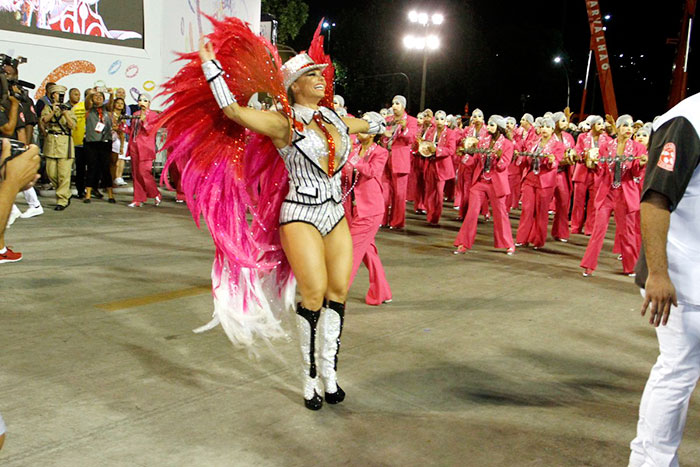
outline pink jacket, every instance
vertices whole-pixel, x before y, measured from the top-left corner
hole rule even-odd
[[[593,147],[593,137],[590,131],[579,135],[575,148],[579,159],[583,161],[586,151]],[[572,181],[578,183],[582,183],[586,182],[589,173],[595,172],[587,167],[586,167],[585,162],[578,162],[575,167]],[[603,147],[610,138],[606,133],[602,133],[598,138],[599,147]]]
[[[398,128],[391,142],[390,157],[390,165],[392,173],[403,174],[408,174],[410,171],[411,157],[411,150],[416,137],[417,130],[417,121],[415,117],[410,116],[405,113],[407,124],[405,129]],[[387,123],[393,122],[394,116],[387,117]]]
[[[559,163],[563,157],[564,153],[564,145],[553,136],[552,136],[545,146],[542,151],[543,154],[552,154],[556,157],[554,163],[550,162],[548,158],[544,158],[540,159],[539,181],[541,188],[553,188],[556,184],[556,180],[557,168]],[[528,157],[517,157],[517,164],[524,166],[523,175],[523,180],[532,169],[532,159]],[[539,144],[542,138],[540,135],[526,143],[525,148],[526,152],[536,152]]]
[[[140,150],[139,153],[142,158],[146,154],[143,150],[149,150],[152,154],[152,158],[155,158],[156,151],[156,133],[154,130],[155,123],[158,118],[158,113],[152,110],[148,111],[146,118],[143,122],[139,119],[141,112],[140,110],[133,114],[135,118],[131,120],[130,142],[128,150],[128,156],[130,156],[132,148],[138,145]]]
[[[376,144],[371,144],[363,158],[359,158],[360,145],[355,146],[348,157],[348,161],[343,168],[342,176],[347,190],[352,186],[352,175],[355,170],[356,182],[352,194],[347,197],[354,200],[358,217],[369,217],[383,214],[385,209],[381,179],[389,154],[387,150]]]
[[[453,156],[456,151],[456,142],[459,137],[459,133],[445,127],[436,143],[436,151],[435,156],[428,159],[430,164],[435,164],[439,180],[449,180],[455,177],[455,171],[453,163]],[[433,125],[426,134],[426,140],[432,140],[436,137],[437,127]]]
[[[501,150],[501,155],[497,160],[493,157],[490,173],[490,178],[497,196],[500,197],[510,194],[510,186],[508,180],[508,171],[506,170],[509,166],[513,156],[514,147],[512,142],[501,134],[493,146],[493,150]],[[485,167],[486,156],[481,154],[476,154],[474,157],[477,161],[473,172],[472,179],[473,184],[477,182]],[[492,136],[489,134],[485,137],[480,138],[478,148],[487,148],[491,145]]]
[[[638,185],[634,179],[641,177],[645,169],[639,165],[639,159],[629,161],[625,161],[621,163],[621,185],[618,189],[622,189],[625,202],[629,213],[639,211],[640,207],[640,194]],[[595,203],[596,207],[602,205],[608,195],[613,188],[615,162],[603,162],[601,161],[598,166],[597,172],[600,177],[600,183],[596,194]],[[638,158],[642,156],[646,153],[646,148],[641,144],[630,139],[625,143],[624,155]],[[617,139],[607,138],[606,144],[600,147],[600,157],[615,157],[617,152]]]

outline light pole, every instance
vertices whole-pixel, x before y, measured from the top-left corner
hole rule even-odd
[[[423,30],[421,35],[410,35],[405,36],[403,42],[405,47],[410,50],[417,50],[423,52],[422,78],[421,83],[420,110],[425,109],[426,83],[428,56],[428,52],[438,50],[440,46],[440,40],[438,36],[430,33],[430,28],[441,25],[444,20],[444,16],[439,13],[430,14],[423,12],[418,12],[414,10],[409,13],[408,17],[410,22],[419,24]]]
[[[324,21],[322,25],[322,29],[327,31],[328,35],[328,53],[330,53],[331,32],[331,29],[336,26],[336,23],[328,21]]]
[[[556,56],[555,58],[554,56],[553,62],[558,65],[560,64],[563,66],[563,70],[566,78],[567,86],[567,107],[570,107],[570,80],[568,70],[568,68],[565,62],[560,56]]]

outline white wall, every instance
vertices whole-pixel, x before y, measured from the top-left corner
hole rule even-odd
[[[200,23],[205,34],[211,30],[209,21],[204,17],[199,18],[194,10],[197,4],[204,13],[219,18],[235,16],[249,22],[254,30],[259,32],[260,0],[144,0],[145,48],[139,49],[5,31],[0,31],[0,53],[28,57],[28,63],[19,66],[20,79],[35,83],[38,88],[31,94],[33,98],[46,82],[53,81],[70,88],[76,87],[82,90],[102,82],[109,87],[124,87],[127,91],[127,104],[133,104],[140,92],[148,91],[153,95],[158,93],[160,85],[178,70],[179,65],[173,62],[176,52],[189,52],[196,49],[200,32]],[[159,103],[156,99],[153,108],[159,108]]]

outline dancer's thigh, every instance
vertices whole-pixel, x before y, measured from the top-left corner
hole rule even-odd
[[[324,239],[313,225],[301,222],[292,222],[279,227],[282,247],[288,260],[297,281],[298,289],[302,298],[302,306],[311,310],[319,310],[322,305],[328,282],[326,270]]]

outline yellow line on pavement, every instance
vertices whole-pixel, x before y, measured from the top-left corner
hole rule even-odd
[[[207,293],[211,293],[211,286],[197,286],[173,291],[160,293],[133,298],[96,305],[97,308],[107,311],[116,311],[141,306],[182,298],[199,295]]]

